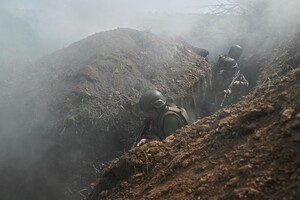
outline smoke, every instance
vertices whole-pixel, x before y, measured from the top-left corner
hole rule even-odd
[[[300,28],[300,25],[299,20],[300,14],[299,10],[300,2],[299,0],[295,0],[287,1],[286,2],[277,0],[276,1],[272,1],[268,0],[268,6],[266,10],[267,16],[267,23],[272,27],[274,31],[278,32],[285,35],[285,36],[289,36],[299,32]]]
[[[194,25],[192,17],[181,19],[179,16],[172,20],[172,16],[166,17],[162,20],[154,15],[158,13],[165,13],[165,15],[177,13],[195,13],[201,11],[201,6],[212,1],[197,1],[183,2],[179,0],[175,0],[170,2],[138,0],[125,0],[121,1],[115,0],[91,0],[87,1],[81,0],[66,0],[40,1],[32,0],[24,2],[16,0],[12,1],[5,0],[0,2],[0,24],[3,28],[0,30],[1,36],[0,40],[1,52],[0,59],[7,58],[34,59],[75,42],[89,35],[99,32],[120,27],[126,27],[141,30],[150,30],[154,32],[160,32],[172,34],[179,34],[190,30]]]
[[[235,37],[238,32],[245,33],[247,31],[251,35],[263,26],[268,34],[279,35],[291,35],[299,31],[299,13],[298,9],[300,0],[281,1],[279,0],[248,0],[237,0],[209,1],[205,0],[199,1],[192,0],[188,1],[175,0],[166,2],[165,1],[127,0],[120,1],[114,0],[91,0],[87,1],[81,0],[66,0],[40,1],[32,0],[25,3],[16,0],[12,1],[5,0],[0,2],[0,24],[2,28],[0,31],[1,35],[0,42],[1,50],[0,59],[31,58],[36,58],[77,41],[89,35],[99,32],[120,27],[127,27],[142,30],[149,30],[158,34],[182,36],[186,38],[198,46],[201,45],[212,50],[222,49],[227,45],[217,45],[223,41],[233,42],[232,39],[228,41],[228,36]],[[238,5],[228,14],[240,13],[240,21],[235,19],[230,20],[217,19],[213,20],[201,17],[198,13],[218,13],[224,8],[228,8],[225,5]],[[250,19],[252,23],[249,26],[248,30],[245,30]],[[202,40],[198,37],[194,34],[202,35]],[[201,41],[207,38],[212,44],[206,41]],[[235,35],[231,34],[236,31]],[[227,23],[227,27],[223,25]],[[223,5],[224,7],[216,6]]]
[[[240,44],[244,49],[244,54],[250,56],[267,50],[271,50],[282,43],[282,41],[290,40],[291,39],[300,32],[300,25],[299,21],[300,13],[297,8],[300,6],[300,0],[292,0],[287,2],[278,0],[229,0],[212,6],[211,5],[209,14],[214,14],[207,18],[206,24],[202,21],[198,22],[198,32],[201,36],[197,38],[192,35],[188,35],[190,42],[208,49],[211,54],[212,60],[216,60],[219,54],[227,53],[231,45]],[[199,23],[201,26],[202,30],[200,30]]]
[[[31,81],[35,79],[43,79],[45,76],[35,76],[26,72],[28,66],[17,61],[22,60],[34,59],[70,44],[95,33],[119,27],[127,27],[142,30],[149,30],[160,35],[179,36],[196,46],[208,49],[213,60],[220,54],[227,52],[230,46],[237,43],[243,45],[245,54],[255,53],[257,49],[261,50],[271,48],[283,38],[292,37],[299,32],[300,28],[299,20],[300,14],[299,10],[300,4],[299,0],[282,1],[278,0],[263,0],[201,1],[194,1],[124,0],[58,0],[40,1],[36,0],[26,1],[26,4],[16,0],[2,0],[0,4],[0,136],[0,177],[7,177],[7,174],[28,180],[24,175],[26,170],[30,168],[43,157],[49,148],[53,148],[53,141],[48,138],[47,131],[49,114],[46,108],[48,98],[38,96],[38,81]],[[30,178],[30,182],[45,183],[54,182],[50,175],[35,169],[41,179]],[[233,10],[225,10],[229,7],[221,7],[225,13],[216,15],[217,4],[230,2],[239,5]],[[10,191],[5,185],[14,185],[13,177],[9,182],[2,182],[0,193],[4,194],[5,190]],[[19,199],[11,196],[1,196],[5,199]],[[55,155],[49,155],[60,160],[65,159]],[[49,191],[48,199],[51,199],[51,192]],[[16,171],[22,172],[19,177]],[[80,157],[79,153],[73,157]],[[205,8],[204,5],[212,5]]]

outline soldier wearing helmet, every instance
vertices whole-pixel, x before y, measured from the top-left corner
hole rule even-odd
[[[212,80],[213,84],[213,89],[215,93],[215,100],[218,108],[220,105],[221,107],[227,104],[235,103],[244,91],[247,91],[248,83],[244,76],[241,72],[238,65],[238,61],[242,53],[242,49],[240,45],[235,45],[230,48],[229,53],[224,55],[220,55],[219,59],[213,71],[213,76]]]
[[[189,118],[186,111],[182,108],[173,104],[168,104],[165,98],[159,91],[155,90],[149,90],[143,94],[140,99],[139,102],[140,109],[142,110],[146,117],[145,123],[145,127],[141,134],[140,139],[135,146],[140,146],[147,142],[150,139],[160,140],[164,140],[168,136],[174,133],[178,129],[188,124],[189,122]]]
[[[241,55],[243,50],[242,50],[241,46],[237,45],[235,45],[231,47],[228,53],[229,57],[233,58],[234,60],[238,61]]]

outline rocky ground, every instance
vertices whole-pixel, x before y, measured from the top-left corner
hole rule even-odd
[[[265,59],[260,70],[261,74],[256,88],[238,104],[222,109],[210,116],[200,119],[178,131],[175,135],[169,137],[163,142],[154,141],[138,148],[134,148],[118,158],[108,162],[101,172],[96,182],[91,184],[93,189],[88,199],[92,200],[101,199],[297,199],[300,195],[300,158],[299,154],[300,146],[300,81],[299,38],[288,43],[278,51]]]

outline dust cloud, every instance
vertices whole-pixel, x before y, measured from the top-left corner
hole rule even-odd
[[[161,22],[154,14],[163,13],[167,14],[180,13],[199,12],[203,5],[213,1],[170,1],[172,2],[127,0],[120,1],[114,0],[91,0],[87,1],[81,0],[66,0],[38,1],[32,0],[24,2],[15,0],[11,1],[5,0],[0,2],[0,22],[2,29],[0,30],[1,36],[0,41],[2,45],[0,59],[7,58],[13,59],[17,58],[26,59],[34,59],[52,51],[62,48],[87,36],[99,32],[120,27],[134,28],[140,30],[152,30],[158,32],[157,28],[170,27],[170,30],[163,32],[171,32],[176,30],[178,33],[182,32],[186,29],[192,28],[194,24],[183,22],[183,20],[177,21],[178,18],[173,20],[169,18]]]
[[[59,184],[52,188],[53,177],[59,177],[59,173],[54,176],[38,171],[39,178],[31,178],[25,175],[26,170],[33,167],[43,157],[49,148],[53,148],[52,140],[48,129],[47,118],[51,117],[47,111],[45,98],[37,95],[35,82],[30,81],[33,77],[26,72],[30,60],[34,60],[45,55],[95,33],[119,27],[125,27],[141,30],[147,30],[160,35],[183,38],[193,45],[209,50],[212,62],[218,55],[228,51],[230,46],[237,43],[244,47],[246,54],[254,54],[257,49],[273,48],[276,40],[292,37],[300,32],[300,26],[299,22],[300,14],[299,10],[300,4],[299,0],[282,1],[278,0],[260,0],[246,1],[242,0],[220,1],[197,1],[193,0],[187,1],[158,1],[124,0],[120,1],[114,0],[52,0],[46,1],[30,0],[25,3],[15,0],[2,0],[0,4],[0,139],[0,172],[1,186],[0,193],[4,195],[0,199],[18,199],[17,194],[7,193],[14,191],[15,186],[24,187],[24,184],[15,184],[19,179],[30,180],[25,188],[29,195],[32,191],[30,187],[37,187],[38,183],[49,185],[50,189],[59,190]],[[30,199],[59,199],[60,197],[52,196],[53,191],[41,191],[49,197],[31,196],[24,196]],[[57,155],[49,155],[53,158]],[[13,188],[7,188],[12,184]]]
[[[12,1],[4,0],[0,5],[0,23],[2,28],[0,32],[2,37],[0,39],[1,49],[0,60],[6,58],[14,59],[18,58],[25,59],[34,59],[52,51],[62,48],[87,36],[99,32],[120,27],[126,27],[141,30],[149,30],[154,33],[172,36],[180,36],[187,39],[194,44],[206,48],[212,52],[222,51],[228,47],[223,41],[230,43],[234,42],[239,34],[248,34],[249,40],[254,40],[261,36],[268,37],[276,35],[291,35],[299,30],[299,13],[298,9],[300,2],[297,0],[285,1],[273,0],[253,0],[249,1],[241,0],[206,1],[208,0],[197,1],[193,0],[183,1],[178,0],[163,2],[157,0],[151,1],[126,0],[122,1],[112,0],[92,0],[88,1],[78,0],[67,0],[39,1],[31,0],[25,3],[16,0]],[[198,15],[200,13],[225,15],[228,19],[205,17]],[[233,20],[230,15],[236,15]]]

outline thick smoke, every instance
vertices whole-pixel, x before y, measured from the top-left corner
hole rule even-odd
[[[275,48],[283,41],[291,39],[300,32],[300,25],[298,21],[300,13],[297,9],[300,5],[300,1],[296,0],[292,0],[287,2],[278,0],[229,0],[225,2],[210,6],[209,18],[204,19],[205,22],[200,20],[198,23],[198,32],[201,36],[199,37],[188,34],[186,38],[189,38],[190,42],[195,45],[201,46],[209,50],[212,60],[216,60],[219,54],[226,53],[232,44],[240,44],[244,49],[244,55],[252,56],[251,55]]]
[[[272,47],[274,40],[278,40],[283,37],[290,37],[299,32],[299,12],[297,9],[300,3],[296,0],[286,2],[278,0],[255,0],[247,1],[243,0],[215,1],[192,1],[184,3],[181,1],[161,2],[157,1],[135,1],[129,0],[120,2],[112,1],[99,3],[99,1],[90,1],[86,4],[82,4],[81,0],[75,1],[62,1],[59,7],[52,6],[52,11],[47,15],[62,16],[57,18],[62,22],[57,27],[62,27],[67,29],[73,41],[95,32],[120,27],[128,27],[140,30],[148,30],[159,35],[176,36],[183,37],[195,46],[202,47],[208,49],[213,57],[228,50],[229,46],[236,43],[241,43],[250,52],[254,52],[259,44],[264,44],[263,48]],[[221,4],[229,5],[229,8],[224,5],[223,17],[221,12],[218,17],[212,17],[211,14],[218,14],[216,8],[220,8]],[[76,21],[80,26],[80,30],[69,21]],[[234,9],[229,9],[231,4],[235,6]],[[200,14],[207,13],[206,16]]]
[[[200,3],[195,1],[185,2],[178,0],[169,2],[138,0],[125,0],[121,1],[115,0],[91,0],[87,1],[81,0],[75,0],[31,1],[24,3],[17,1],[12,1],[4,0],[0,5],[0,25],[5,28],[0,30],[1,35],[0,42],[2,54],[0,55],[0,59],[7,58],[13,59],[14,58],[36,58],[42,55],[63,47],[95,33],[119,27],[127,27],[142,30],[146,29],[155,32],[161,32],[171,34],[178,34],[190,31],[194,24],[194,19],[190,17],[183,19],[179,17],[172,19],[172,16],[166,17],[168,14],[180,13],[199,12],[202,5],[213,1],[200,1]],[[165,17],[161,20],[161,16],[157,16],[156,13],[164,13]]]
[[[0,22],[2,29],[0,30],[2,38],[0,38],[1,52],[0,59],[7,58],[36,58],[42,55],[63,47],[69,44],[77,41],[89,35],[118,27],[127,27],[142,30],[149,30],[152,32],[165,35],[181,36],[188,39],[197,46],[203,46],[213,53],[217,50],[222,51],[227,46],[224,41],[231,43],[238,33],[245,34],[249,34],[249,39],[255,40],[258,33],[267,37],[274,35],[289,35],[293,34],[299,30],[299,12],[297,9],[300,3],[296,0],[287,1],[271,0],[257,0],[191,1],[182,1],[178,0],[163,2],[157,0],[153,1],[123,0],[125,1],[110,0],[91,0],[89,1],[77,0],[30,1],[26,4],[16,1],[6,1],[0,3]],[[221,18],[213,19],[209,19],[199,15],[199,13],[218,14],[226,14],[229,19],[230,14],[234,14],[238,18],[225,20]],[[231,9],[230,5],[235,5],[234,9]],[[200,34],[203,38],[198,38]],[[265,33],[262,27],[266,30]]]
[[[300,1],[296,0],[285,1],[275,0],[262,0],[200,1],[178,1],[104,0],[68,0],[30,1],[29,6],[18,1],[1,1],[0,8],[0,136],[0,177],[2,184],[0,188],[1,199],[18,199],[17,194],[13,194],[14,188],[6,188],[10,185],[14,185],[30,192],[30,186],[42,190],[37,184],[49,185],[49,191],[43,191],[48,197],[26,196],[22,199],[59,199],[59,196],[52,196],[53,190],[59,191],[59,185],[52,186],[53,179],[62,175],[58,173],[52,176],[37,169],[27,176],[25,176],[27,170],[34,167],[39,160],[48,156],[52,158],[57,156],[57,160],[64,160],[58,155],[46,154],[47,150],[54,147],[47,130],[49,115],[46,107],[48,98],[39,96],[38,86],[43,76],[37,76],[27,73],[28,64],[23,64],[20,60],[34,59],[58,49],[62,48],[87,36],[98,32],[119,27],[127,27],[142,30],[149,30],[153,33],[183,38],[195,46],[206,48],[209,52],[213,61],[219,54],[226,52],[232,44],[241,44],[245,50],[245,54],[253,54],[258,50],[270,49],[281,40],[292,37],[299,33]],[[231,3],[238,5],[232,10],[225,6],[217,6],[221,4]],[[16,184],[19,180],[24,178],[28,185]],[[38,178],[32,178],[34,173],[38,173]],[[209,3],[210,7],[203,7]],[[74,157],[80,156],[75,153]],[[54,168],[56,163],[52,163]]]

